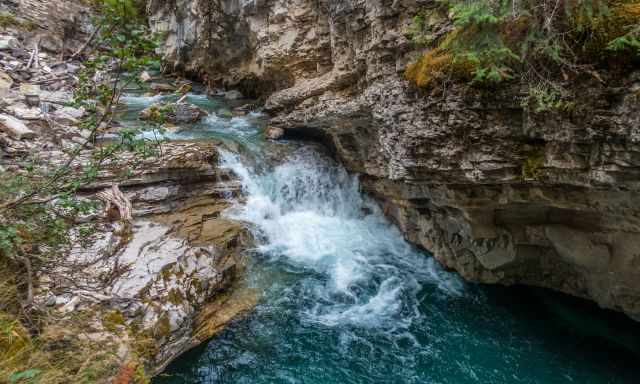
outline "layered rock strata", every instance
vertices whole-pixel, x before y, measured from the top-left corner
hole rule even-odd
[[[405,34],[412,19],[419,11],[427,15],[429,38],[436,38],[452,27],[446,16],[436,10],[437,2],[408,0],[308,1],[258,1],[150,0],[151,24],[168,35],[164,49],[167,67],[206,79],[214,86],[235,86],[267,98],[266,107],[275,115],[271,123],[291,137],[313,137],[327,142],[350,170],[363,174],[363,188],[376,196],[410,241],[431,251],[440,262],[470,280],[487,283],[522,284],[545,287],[594,300],[603,307],[617,309],[640,321],[640,205],[637,198],[640,188],[640,73],[636,62],[621,74],[600,73],[599,79],[586,73],[573,84],[578,98],[573,113],[535,113],[522,106],[525,93],[516,85],[493,92],[483,91],[451,81],[432,92],[417,90],[404,80],[403,70],[422,50],[415,48]]]
[[[234,316],[253,307],[257,297],[255,293],[239,285],[244,264],[243,251],[250,245],[251,236],[241,223],[225,219],[220,214],[229,206],[228,197],[239,194],[240,186],[227,172],[217,168],[216,143],[164,143],[162,156],[150,158],[134,166],[125,155],[107,164],[96,182],[83,188],[88,197],[117,181],[133,207],[133,220],[130,230],[125,229],[122,222],[110,220],[99,212],[82,220],[95,225],[89,238],[80,237],[66,259],[57,261],[42,278],[37,299],[63,313],[94,313],[93,339],[116,342],[122,365],[134,358],[139,359],[150,373],[159,373],[172,360],[185,351],[212,337]],[[133,166],[133,176],[122,181],[121,169]]]

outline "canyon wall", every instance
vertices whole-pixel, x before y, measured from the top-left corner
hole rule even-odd
[[[603,307],[619,310],[640,321],[640,67],[631,65],[623,76],[601,73],[599,77],[586,74],[572,85],[579,96],[573,113],[535,112],[521,106],[525,91],[516,84],[487,92],[452,80],[432,91],[414,89],[403,77],[404,68],[422,52],[405,35],[413,16],[425,9],[430,30],[427,38],[436,38],[452,28],[447,16],[437,11],[436,1],[386,0],[216,0],[150,0],[149,7],[152,25],[167,36],[163,49],[167,70],[181,72],[208,81],[212,86],[235,87],[249,95],[264,97],[274,126],[283,128],[289,137],[314,137],[327,143],[350,171],[361,173],[364,190],[375,196],[410,241],[430,251],[442,264],[472,281],[503,284],[522,284],[544,287],[591,299]]]
[[[4,16],[3,28],[7,33],[7,30],[19,30],[20,39],[30,48],[37,43],[41,49],[51,52],[60,52],[65,51],[74,52],[84,44],[93,31],[93,27],[91,23],[91,11],[88,2],[64,0],[53,1],[49,0],[0,0],[0,11]]]

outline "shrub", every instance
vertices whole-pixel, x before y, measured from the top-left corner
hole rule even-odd
[[[407,68],[406,77],[419,86],[429,86],[444,73],[455,75],[476,85],[493,85],[512,80],[523,80],[532,85],[533,92],[538,84],[548,84],[544,87],[555,93],[554,98],[566,99],[566,92],[560,90],[560,81],[548,86],[561,75],[565,79],[583,72],[594,73],[591,68],[608,57],[640,57],[640,0],[475,0],[440,0],[442,4],[452,17],[452,27],[449,33],[441,39],[413,64]],[[544,101],[539,91],[535,99]]]
[[[158,60],[155,56],[156,39],[149,31],[143,14],[140,9],[144,2],[131,0],[93,0],[97,16],[93,22],[98,29],[75,92],[75,104],[86,108],[91,114],[80,125],[90,133],[85,141],[66,151],[61,165],[55,165],[34,155],[21,158],[15,169],[0,174],[0,247],[0,382],[8,377],[10,382],[23,383],[35,381],[46,383],[91,382],[102,381],[117,369],[114,346],[102,343],[96,351],[96,344],[79,336],[92,326],[91,314],[74,313],[74,318],[57,318],[46,308],[37,307],[32,298],[40,277],[50,271],[47,267],[53,265],[64,256],[72,241],[70,234],[71,227],[88,236],[92,228],[78,228],[77,217],[95,208],[95,204],[80,197],[78,191],[82,186],[92,182],[111,160],[115,160],[125,151],[133,152],[138,158],[148,156],[155,150],[157,143],[141,139],[134,130],[122,130],[118,141],[93,147],[97,136],[110,127],[119,98],[125,88],[132,82],[138,81],[139,73]],[[105,321],[109,324],[118,324],[121,320],[117,314],[111,314]],[[86,154],[89,159],[80,161],[80,154]],[[122,169],[123,177],[129,173],[127,169]]]

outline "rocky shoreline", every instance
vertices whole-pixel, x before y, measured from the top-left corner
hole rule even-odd
[[[78,219],[78,224],[89,225],[93,228],[91,235],[84,234],[80,228],[72,230],[73,246],[65,256],[42,267],[47,272],[37,276],[33,294],[34,305],[46,310],[57,321],[45,325],[40,334],[47,343],[82,343],[89,358],[99,356],[107,376],[96,378],[98,382],[109,382],[143,367],[143,375],[150,376],[160,373],[175,357],[211,338],[230,320],[253,307],[258,294],[242,284],[246,251],[253,239],[244,224],[223,218],[222,213],[230,204],[230,197],[240,197],[241,186],[230,172],[218,167],[218,150],[223,143],[208,141],[163,142],[159,152],[142,159],[130,152],[104,162],[93,181],[77,190],[87,201],[106,196],[108,201],[116,196],[130,205],[129,223],[113,215],[107,204]],[[69,151],[79,145],[85,146],[69,166],[72,172],[91,162],[92,148],[105,144],[87,142],[88,132],[79,126],[88,113],[83,109],[70,107],[82,64],[79,60],[58,62],[59,46],[45,47],[16,31],[7,31],[0,40],[0,173],[16,174],[27,171],[21,166],[23,158],[36,156],[38,164],[49,168],[66,163],[71,155]],[[201,118],[206,113],[191,105],[177,103],[175,124],[187,119]],[[69,323],[66,329],[58,325]]]
[[[488,94],[468,85],[449,82],[441,92],[418,90],[403,78],[404,69],[419,53],[405,33],[416,12],[436,9],[435,1],[363,1],[347,2],[220,1],[218,8],[203,0],[150,1],[148,5],[152,27],[164,34],[164,69],[206,82],[209,89],[240,89],[226,94],[230,100],[244,95],[261,97],[272,117],[266,138],[307,138],[324,143],[350,172],[361,174],[362,189],[374,197],[409,241],[431,252],[442,265],[471,281],[493,284],[538,286],[585,298],[640,321],[640,134],[640,69],[635,63],[624,73],[586,74],[576,82],[578,108],[571,113],[535,113],[524,107],[518,83]],[[55,343],[65,343],[73,336],[91,345],[90,353],[109,352],[112,376],[139,366],[152,375],[160,373],[176,356],[214,336],[233,318],[255,306],[258,294],[243,285],[244,257],[253,240],[244,224],[224,218],[222,212],[229,207],[229,196],[239,197],[242,190],[234,175],[218,166],[218,150],[225,144],[213,141],[163,142],[161,153],[139,161],[132,154],[108,161],[92,183],[79,189],[88,200],[102,194],[120,195],[131,206],[130,232],[102,206],[80,220],[97,229],[38,277],[34,300],[63,322],[81,323],[81,336],[53,325],[42,332]],[[20,159],[36,153],[49,166],[64,163],[69,149],[87,140],[87,132],[78,127],[87,111],[69,106],[82,62],[58,59],[62,51],[78,52],[91,33],[88,7],[64,0],[51,9],[49,0],[0,1],[23,17],[0,35],[0,172],[21,173]],[[195,106],[155,104],[142,116],[151,120],[158,109],[170,109],[170,123],[194,122],[206,114]],[[451,28],[451,21],[434,10],[427,20],[434,37]],[[156,92],[175,92],[180,84],[154,83]],[[19,33],[27,23],[39,23],[35,33]],[[72,167],[88,162],[89,150],[79,155]],[[125,178],[121,171],[127,167],[132,172]]]

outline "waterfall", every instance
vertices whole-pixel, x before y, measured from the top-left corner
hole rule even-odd
[[[238,155],[222,151],[222,166],[230,169],[241,179],[247,200],[237,204],[227,214],[232,218],[252,223],[260,240],[258,252],[266,257],[280,259],[293,266],[305,270],[310,270],[322,277],[309,286],[305,293],[316,304],[302,309],[301,317],[308,322],[315,322],[328,326],[348,324],[391,329],[408,328],[418,314],[416,293],[420,291],[423,283],[438,286],[441,294],[460,295],[464,293],[464,284],[455,275],[443,272],[433,261],[404,241],[398,230],[387,222],[375,202],[361,194],[357,177],[349,175],[344,169],[312,147],[301,147],[290,154],[278,165],[261,173],[249,168]]]

